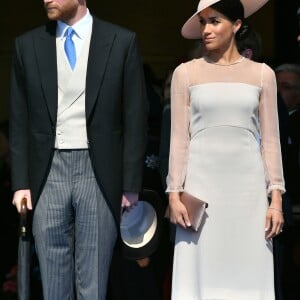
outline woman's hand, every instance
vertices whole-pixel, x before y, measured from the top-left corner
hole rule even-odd
[[[272,200],[270,205],[267,211],[266,222],[265,230],[266,232],[266,239],[268,240],[274,237],[279,234],[282,230],[282,229],[284,222],[283,214],[282,209],[282,203],[281,192],[276,190],[272,191]]]
[[[170,221],[175,224],[179,224],[181,226],[186,229],[186,228],[191,226],[190,220],[185,206],[184,205],[180,200],[180,193],[178,192],[172,192],[170,193],[169,194],[169,199],[170,217]]]

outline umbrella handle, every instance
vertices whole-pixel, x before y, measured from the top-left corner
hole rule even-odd
[[[20,219],[20,233],[21,237],[26,237],[27,235],[27,199],[24,197],[21,201]]]

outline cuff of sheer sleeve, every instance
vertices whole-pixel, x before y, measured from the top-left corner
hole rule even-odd
[[[183,187],[167,187],[166,192],[166,193],[175,192],[183,192],[184,191]]]
[[[285,186],[280,185],[272,184],[274,185],[270,185],[268,188],[267,192],[270,197],[272,191],[274,190],[278,190],[281,191],[281,194],[284,194],[286,191],[284,187]]]

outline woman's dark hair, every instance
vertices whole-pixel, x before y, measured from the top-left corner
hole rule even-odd
[[[248,36],[249,31],[251,31],[249,24],[246,24],[244,18],[244,8],[240,0],[222,0],[210,6],[212,8],[225,16],[232,22],[234,22],[239,19],[242,21],[242,25],[238,31],[235,36],[237,41],[238,40],[242,40]]]
[[[239,52],[242,53],[247,49],[251,49],[252,53],[252,57],[251,59],[255,61],[261,61],[262,43],[260,35],[249,26],[247,35],[242,39],[238,39],[236,42],[237,47]]]

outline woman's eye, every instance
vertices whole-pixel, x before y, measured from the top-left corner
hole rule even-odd
[[[206,22],[202,19],[199,19],[199,23],[202,25],[206,24],[204,23]]]

